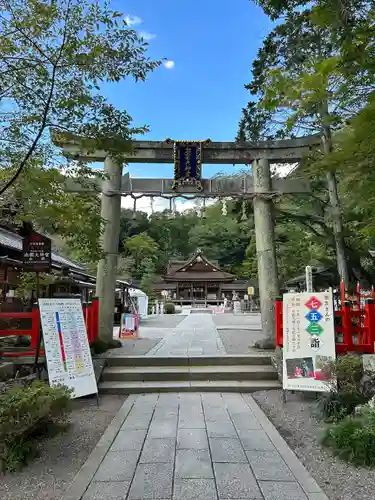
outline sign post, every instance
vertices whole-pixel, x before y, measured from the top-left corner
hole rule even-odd
[[[23,238],[22,255],[24,269],[29,272],[35,272],[36,276],[36,300],[39,301],[39,290],[40,286],[39,279],[39,274],[42,272],[49,273],[51,270],[51,240],[45,236],[33,231]],[[38,362],[42,338],[42,333],[40,330],[35,354],[34,367],[34,374],[38,367]],[[40,378],[40,370],[37,371]]]
[[[313,291],[313,286],[312,271],[312,267],[310,266],[306,266],[305,270],[306,276],[306,292],[308,293],[312,293]]]
[[[322,369],[327,361],[335,359],[335,344],[334,315],[332,293],[328,291],[316,293],[288,293],[283,295],[283,391],[290,390],[321,392],[327,392],[331,381],[326,379]]]
[[[55,299],[41,298],[39,302],[42,330],[43,330],[44,346],[50,386],[62,384],[73,390],[72,398],[76,398],[91,394],[99,395],[91,355],[83,313],[82,306],[80,299],[68,298]]]

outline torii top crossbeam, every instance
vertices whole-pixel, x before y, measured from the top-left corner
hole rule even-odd
[[[248,164],[257,159],[267,159],[272,163],[291,163],[298,162],[315,146],[320,145],[320,138],[317,134],[300,138],[283,140],[239,143],[235,142],[209,142],[204,146],[202,164]],[[126,163],[173,163],[173,145],[164,141],[132,141],[133,151],[126,159]],[[82,147],[79,138],[70,137],[65,134],[55,133],[53,139],[55,145],[61,147],[65,156],[93,161],[101,161],[109,155],[108,151],[100,150],[89,150]]]

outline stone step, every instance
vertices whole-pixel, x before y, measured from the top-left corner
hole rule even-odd
[[[257,380],[247,381],[225,380],[227,381],[196,381],[192,382],[184,381],[178,381],[172,382],[168,381],[148,382],[141,382],[137,381],[127,382],[113,381],[101,382],[99,385],[99,393],[118,394],[149,393],[152,392],[252,392],[264,390],[280,389],[281,385],[278,380],[262,381]]]
[[[196,366],[213,365],[217,366],[238,365],[271,365],[271,355],[267,353],[259,353],[252,355],[229,355],[213,356],[209,355],[193,356],[189,357],[185,356],[176,357],[166,356],[126,356],[116,355],[116,351],[111,350],[105,357],[107,362],[107,366],[167,366],[183,366],[192,365]]]
[[[156,366],[135,367],[113,366],[105,368],[102,374],[102,381],[208,381],[223,380],[227,381],[240,379],[241,381],[250,380],[277,380],[277,373],[273,366],[269,365],[256,365],[198,366],[190,365],[188,366]]]

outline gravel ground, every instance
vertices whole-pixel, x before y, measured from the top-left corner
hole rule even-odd
[[[308,470],[331,500],[374,500],[375,470],[361,467],[357,468],[339,460],[319,444],[322,433],[322,425],[314,417],[315,401],[303,399],[301,395],[288,393],[286,405],[282,400],[282,391],[264,391],[253,394],[254,398]]]
[[[240,330],[218,330],[219,335],[224,345],[227,354],[248,354],[256,352],[260,350],[256,350],[252,347],[255,342],[263,338],[262,331]]]
[[[73,402],[73,411],[71,415],[71,424],[66,432],[49,439],[42,440],[39,446],[39,457],[21,471],[13,474],[9,474],[0,478],[0,500],[60,500],[81,467],[124,402],[125,397],[102,395],[100,399],[99,409],[96,404],[96,398],[82,399]]]

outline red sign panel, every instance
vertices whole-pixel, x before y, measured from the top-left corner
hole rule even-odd
[[[23,262],[26,270],[37,272],[49,272],[51,268],[51,240],[48,238],[38,233],[34,232],[23,239]]]
[[[314,296],[310,298],[305,304],[306,307],[311,310],[318,310],[321,306],[322,305],[320,301],[315,297]]]

